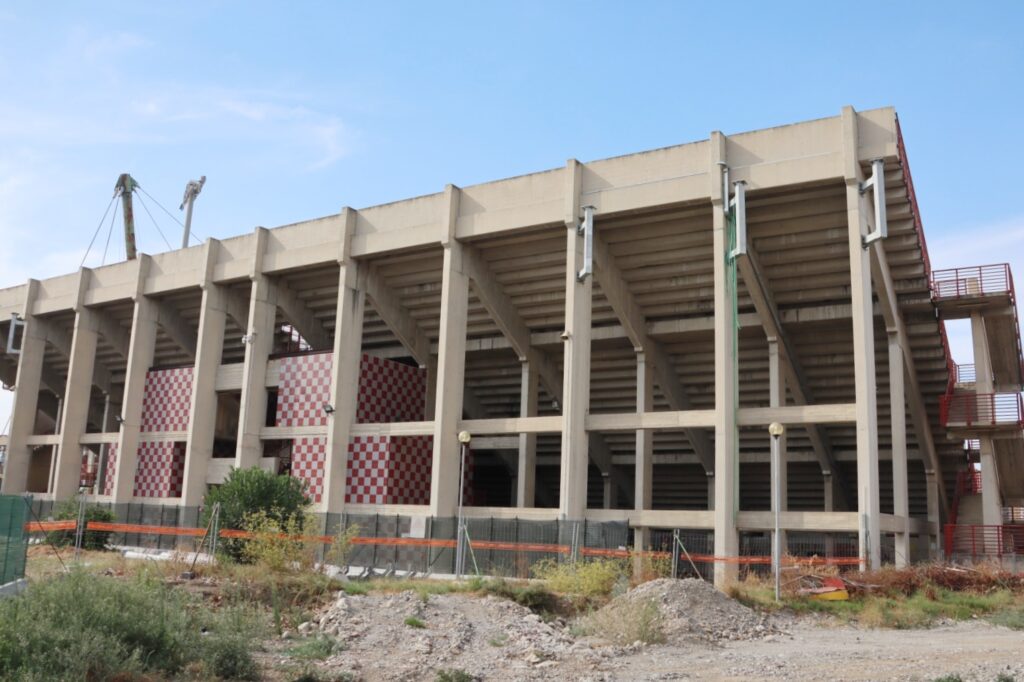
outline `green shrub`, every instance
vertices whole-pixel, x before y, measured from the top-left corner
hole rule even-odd
[[[123,581],[75,572],[37,583],[25,594],[0,602],[0,679],[41,681],[107,679],[152,673],[175,675],[187,665],[200,664],[214,674],[230,673],[233,678],[251,679],[256,669],[249,651],[261,627],[252,612],[235,609],[211,610],[186,593],[171,589],[162,583],[145,579]]]
[[[305,519],[306,511],[310,503],[304,492],[305,484],[299,479],[286,475],[276,475],[259,468],[232,469],[222,485],[212,488],[205,497],[203,506],[202,525],[208,524],[214,505],[220,503],[219,526],[223,529],[244,529],[247,517],[260,512],[265,513],[266,517],[283,524],[293,523],[295,519]],[[226,539],[221,542],[221,546],[228,555],[237,560],[244,560],[245,540]]]
[[[589,598],[609,595],[617,583],[630,573],[627,561],[611,559],[587,561],[578,561],[574,563],[561,563],[547,558],[534,565],[532,569],[535,577],[545,581],[550,589],[565,594],[577,595]]]
[[[82,544],[83,549],[92,550],[106,550],[112,532],[108,531],[86,531],[83,537]],[[80,500],[75,497],[63,502],[58,506],[54,514],[54,520],[75,520],[79,519]],[[115,516],[111,510],[95,505],[86,505],[84,517],[86,524],[90,521],[105,522],[115,522]],[[47,542],[56,546],[65,546],[73,544],[75,538],[76,530],[68,531],[54,531],[47,533]]]
[[[422,629],[426,627],[425,623],[421,619],[414,617],[410,616],[404,620],[404,624],[407,626],[418,629]]]
[[[276,574],[308,571],[315,565],[318,542],[306,533],[316,526],[314,516],[307,514],[298,514],[282,519],[275,518],[271,513],[264,510],[259,510],[246,516],[242,527],[254,536],[244,542],[241,551],[242,561],[256,565]]]
[[[595,635],[619,645],[627,645],[637,641],[649,644],[665,642],[665,638],[663,630],[664,618],[657,603],[651,599],[639,599],[611,603],[602,609],[595,611],[582,620],[583,633]]]
[[[338,641],[331,637],[323,634],[311,637],[300,642],[290,649],[290,654],[296,658],[306,660],[324,660],[336,652],[344,648]]]
[[[452,669],[448,670],[440,670],[436,672],[435,682],[474,682],[476,678],[463,670],[459,669]]]

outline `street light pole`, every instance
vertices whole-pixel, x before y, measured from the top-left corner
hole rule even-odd
[[[464,562],[466,549],[464,545],[466,533],[464,517],[463,515],[465,468],[467,448],[471,440],[471,434],[467,431],[463,431],[458,434],[461,450],[458,489],[457,538],[455,563],[456,577],[460,579],[464,571]]]
[[[781,543],[780,522],[781,499],[780,478],[780,454],[779,441],[785,431],[785,427],[776,421],[769,425],[769,433],[771,437],[771,480],[772,506],[774,513],[774,528],[772,542],[772,566],[774,578],[775,601],[780,601],[780,584],[782,547]]]

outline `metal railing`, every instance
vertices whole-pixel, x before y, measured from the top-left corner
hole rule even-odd
[[[973,364],[955,364],[956,371],[955,376],[955,382],[960,384],[976,382],[976,366]]]
[[[998,525],[965,525],[947,524],[944,528],[946,557],[954,559],[958,557],[983,558],[995,558],[1024,556],[1024,526]]]
[[[1003,513],[1003,520],[1004,524],[1024,524],[1024,507],[1004,507],[1002,511]]]
[[[997,264],[952,268],[932,271],[930,281],[933,298],[937,300],[960,299],[1001,294],[1013,295],[1013,283],[1009,263]]]
[[[940,421],[943,427],[1011,427],[1024,428],[1024,399],[1020,393],[962,393],[944,395],[940,401]]]

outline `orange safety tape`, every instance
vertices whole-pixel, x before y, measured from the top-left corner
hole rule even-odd
[[[74,520],[67,520],[65,521],[57,521],[29,522],[25,524],[25,531],[30,533],[56,531],[61,530],[75,530],[78,523]]]
[[[85,526],[89,530],[145,534],[202,537],[207,530],[201,528],[185,528],[91,521]],[[469,543],[476,550],[535,552],[571,554],[571,547],[565,545],[534,543],[519,543],[477,540]],[[456,540],[410,538],[406,537],[391,538],[355,537],[349,541],[355,545],[401,546],[412,547],[455,548]],[[690,554],[688,558],[695,563],[723,563],[745,565],[769,565],[772,557],[762,556],[720,557],[704,554]],[[783,564],[788,566],[857,565],[861,562],[857,557],[834,557],[785,558]],[[579,552],[584,556],[597,557],[630,558],[638,553],[625,549],[607,549],[582,547]],[[42,532],[54,530],[72,530],[76,528],[76,521],[37,522],[26,524],[28,532]],[[220,537],[234,539],[251,539],[257,535],[248,531],[223,528],[219,533]],[[330,544],[336,539],[331,536],[297,536],[302,540]],[[645,551],[638,554],[649,558],[669,558],[671,553],[663,551]],[[277,534],[281,538],[290,537],[285,534]]]

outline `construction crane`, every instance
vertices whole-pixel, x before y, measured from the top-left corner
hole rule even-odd
[[[132,198],[133,193],[138,184],[130,174],[122,172],[115,185],[115,197],[120,195],[122,202],[126,259],[131,260],[135,259],[137,255]]]

